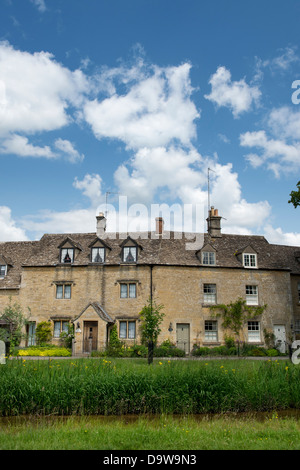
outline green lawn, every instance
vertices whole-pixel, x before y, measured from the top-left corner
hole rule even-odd
[[[30,418],[18,422],[5,419],[0,420],[0,450],[156,450],[287,450],[300,450],[300,422],[293,418],[279,418],[276,412],[261,420],[249,417],[223,417],[205,418],[200,420],[192,417],[179,417],[163,416],[154,418],[140,417],[136,419],[128,418],[73,417],[50,419],[43,418],[35,419]]]

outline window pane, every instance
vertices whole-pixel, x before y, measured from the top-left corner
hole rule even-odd
[[[129,297],[131,298],[135,298],[136,296],[136,284],[129,284]]]
[[[124,339],[127,338],[127,322],[125,321],[120,321],[119,337]]]
[[[4,277],[6,274],[6,265],[1,265],[0,268],[0,277]]]
[[[120,294],[121,298],[127,298],[128,294],[127,296],[128,287],[127,284],[122,284],[120,285],[121,287]]]
[[[59,321],[55,321],[54,324],[54,336],[55,338],[59,338],[60,334],[61,322]]]
[[[67,321],[62,321],[62,331],[68,333],[68,328],[69,322]]]
[[[208,341],[216,341],[218,340],[217,331],[217,321],[205,321],[205,340]]]
[[[213,252],[203,252],[203,264],[208,265],[214,265],[215,263],[215,253]]]
[[[71,263],[73,262],[74,254],[74,249],[72,248],[68,248],[66,249],[62,249],[61,252],[61,262],[64,263]]]
[[[260,325],[258,321],[249,321],[248,324],[248,341],[251,342],[260,342]]]
[[[126,262],[136,262],[136,247],[124,247],[123,250],[123,261]]]
[[[204,296],[204,302],[207,303],[216,303],[216,285],[214,284],[204,284],[203,288]]]
[[[250,285],[246,285],[246,301],[247,305],[258,305],[258,290],[257,286]]]
[[[64,288],[64,298],[66,299],[70,299],[71,297],[71,285],[65,285]]]
[[[61,285],[57,285],[56,290],[56,298],[58,299],[62,299],[63,297],[63,286]]]
[[[244,254],[244,266],[247,267],[256,267],[256,255],[254,254]]]
[[[129,323],[128,321],[128,338],[131,339],[135,339],[136,333],[135,335],[136,329],[136,323],[134,321],[130,321]]]
[[[104,248],[100,248],[102,247],[98,248],[93,248],[92,251],[92,262],[99,263],[103,263],[104,261],[104,257],[105,253],[104,252]]]

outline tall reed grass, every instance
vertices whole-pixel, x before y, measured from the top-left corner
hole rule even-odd
[[[188,414],[278,410],[289,408],[300,408],[300,367],[286,361],[271,360],[261,362],[227,360],[221,361],[157,361],[150,367],[143,359],[129,360],[84,359],[80,360],[34,360],[17,359],[8,361],[0,370],[0,416],[11,416],[25,414],[92,415],[112,415],[154,413],[177,414]]]

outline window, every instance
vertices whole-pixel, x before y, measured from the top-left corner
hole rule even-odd
[[[54,338],[59,338],[61,333],[64,332],[68,333],[68,331],[69,321],[57,320],[59,321],[54,321]]]
[[[137,260],[137,247],[124,247],[123,250],[123,262],[130,263],[136,262]]]
[[[92,262],[95,263],[103,263],[105,259],[105,248],[101,247],[96,247],[98,248],[92,248]]]
[[[208,320],[206,321],[205,322],[205,341],[211,342],[215,342],[218,341],[217,322],[218,321],[214,321]]]
[[[251,342],[260,342],[260,323],[257,321],[248,321],[248,341]]]
[[[73,263],[74,259],[74,248],[62,248],[61,251],[61,262],[64,263]]]
[[[59,299],[70,299],[71,297],[71,285],[65,284],[58,284],[56,287],[56,298]]]
[[[203,252],[202,255],[202,264],[207,265],[215,265],[215,253],[213,252]]]
[[[121,283],[120,286],[120,297],[123,298],[136,298],[136,284],[134,283]]]
[[[119,337],[122,339],[135,339],[136,337],[136,322],[134,321],[120,321],[119,324]]]
[[[246,285],[246,304],[249,305],[258,305],[258,287],[254,285]]]
[[[300,283],[298,283],[298,301],[300,304]]]
[[[214,284],[204,284],[203,288],[204,298],[204,303],[211,304],[215,304],[216,302],[216,285]]]
[[[256,254],[243,254],[243,261],[244,267],[249,268],[255,268],[257,267],[257,263]]]
[[[7,266],[5,265],[0,265],[0,279],[5,277],[7,272]]]

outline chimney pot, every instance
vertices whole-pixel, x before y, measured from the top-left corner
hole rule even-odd
[[[97,235],[99,238],[103,237],[106,229],[106,219],[103,213],[101,211],[98,216],[96,216],[97,223],[96,225],[96,229]]]
[[[156,234],[162,235],[161,234],[163,233],[164,221],[162,217],[158,217],[154,220],[156,220]]]

